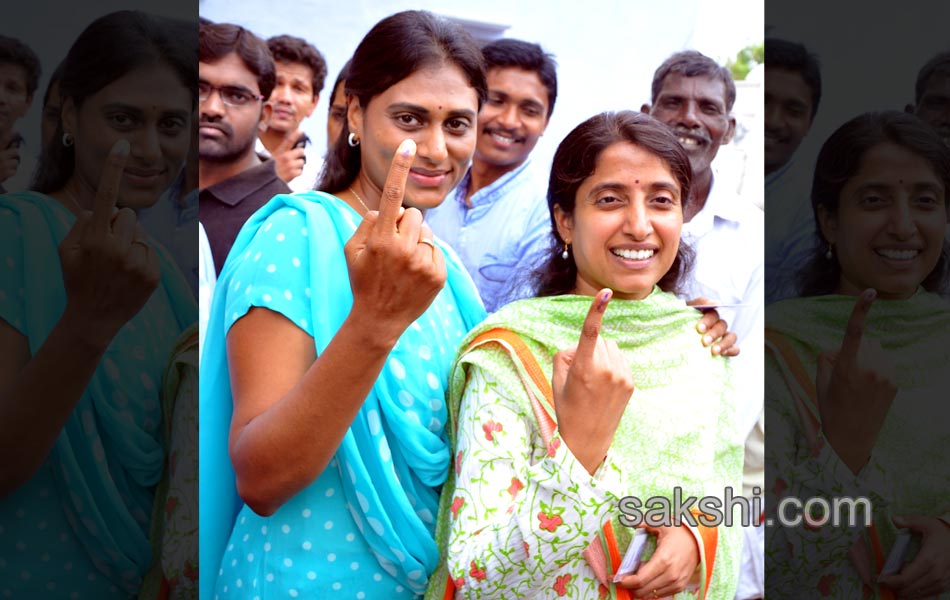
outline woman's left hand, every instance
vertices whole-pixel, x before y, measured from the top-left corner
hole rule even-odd
[[[919,516],[896,517],[893,522],[899,527],[904,527],[923,534],[920,551],[912,561],[903,566],[899,573],[881,580],[881,585],[892,589],[899,599],[929,598],[938,596],[950,590],[950,525],[935,517]]]
[[[722,319],[716,309],[703,309],[703,315],[697,326],[697,331],[703,335],[701,339],[703,346],[710,347],[713,355],[720,355],[728,357],[733,357],[739,355],[740,349],[736,344],[737,340],[736,334],[728,330],[728,323]],[[707,306],[716,302],[703,297],[699,297],[687,302],[687,306]]]
[[[657,535],[657,545],[656,550],[649,560],[641,564],[636,573],[622,578],[616,585],[621,588],[630,589],[636,598],[659,598],[671,596],[684,590],[692,577],[699,563],[699,550],[693,534],[684,526],[657,527],[641,524],[639,527]]]

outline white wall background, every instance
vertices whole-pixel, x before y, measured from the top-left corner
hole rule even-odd
[[[636,109],[649,100],[653,71],[669,55],[681,49],[696,49],[723,63],[747,45],[763,40],[763,4],[761,0],[735,0],[716,2],[697,0],[652,1],[568,0],[479,0],[471,2],[384,0],[200,0],[200,15],[214,21],[241,24],[264,38],[284,33],[306,38],[323,53],[329,66],[326,86],[313,116],[302,125],[318,148],[326,145],[325,125],[330,89],[338,72],[370,27],[386,16],[407,9],[426,9],[446,16],[508,25],[503,35],[538,43],[557,58],[559,91],[552,120],[534,155],[534,160],[548,164],[558,144],[575,125],[603,110]],[[735,147],[724,147],[717,160],[720,170],[736,171],[750,164],[745,188],[761,198],[761,90],[755,85],[743,89],[743,129],[751,133]]]

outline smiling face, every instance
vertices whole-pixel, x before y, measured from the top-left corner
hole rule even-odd
[[[765,103],[764,136],[764,153],[765,173],[768,174],[782,167],[789,161],[807,133],[812,123],[812,101],[811,90],[799,72],[783,68],[767,67],[765,73],[764,99]]]
[[[857,296],[867,288],[875,288],[882,299],[905,299],[913,295],[938,262],[947,224],[946,189],[928,160],[894,143],[886,142],[869,149],[862,159],[858,170],[841,190],[837,215],[831,215],[819,205],[819,218],[823,235],[832,244],[841,269],[838,293]]]
[[[642,299],[649,295],[655,286],[670,269],[677,255],[683,218],[682,201],[680,187],[665,161],[648,151],[627,141],[609,145],[597,159],[595,171],[578,187],[573,214],[566,214],[557,204],[554,209],[559,235],[569,244],[577,267],[576,294],[593,296],[606,286],[614,290],[615,297],[625,299]]]
[[[478,117],[479,132],[475,158],[494,167],[512,169],[524,163],[538,142],[548,123],[549,103],[547,89],[536,72],[514,67],[497,67],[487,73],[488,97]]]
[[[355,97],[350,98],[348,104],[349,129],[360,140],[361,168],[357,178],[363,199],[370,208],[376,207],[397,147],[406,138],[414,139],[417,147],[416,156],[408,177],[404,205],[424,209],[436,207],[456,185],[468,168],[476,143],[475,127],[478,108],[478,95],[458,66],[443,64],[417,71],[370,100],[364,109]]]
[[[73,178],[78,178],[79,189],[96,190],[99,184],[102,168],[113,145],[121,138],[130,141],[130,152],[120,184],[118,204],[135,209],[151,206],[176,178],[183,166],[190,145],[192,121],[192,96],[175,71],[163,62],[138,68],[109,84],[85,100],[78,109],[70,98],[65,100],[63,111],[63,126],[74,137],[76,162]]]
[[[314,94],[312,85],[313,71],[308,65],[301,63],[292,63],[277,61],[275,65],[276,69],[276,84],[268,101],[272,109],[267,122],[268,128],[283,133],[289,134],[296,130],[302,120],[310,116],[315,108],[319,96]]]
[[[650,115],[669,126],[673,130],[689,157],[693,173],[697,176],[708,171],[721,145],[729,143],[735,131],[735,119],[730,116],[726,103],[726,88],[724,83],[718,79],[707,76],[686,77],[678,73],[672,73],[663,80],[662,87],[649,111]]]

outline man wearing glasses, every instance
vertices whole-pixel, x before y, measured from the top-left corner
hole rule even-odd
[[[198,138],[199,170],[199,218],[205,229],[210,243],[216,271],[220,273],[237,233],[252,214],[275,195],[290,192],[288,186],[277,176],[273,160],[262,161],[254,151],[259,124],[268,118],[271,108],[263,102],[271,94],[276,82],[275,65],[265,42],[244,28],[230,24],[203,24],[199,31],[199,80],[198,87],[199,109]]]

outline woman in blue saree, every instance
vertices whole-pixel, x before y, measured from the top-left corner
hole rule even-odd
[[[432,238],[421,212],[440,203],[466,171],[476,144],[476,116],[487,93],[481,55],[473,40],[457,26],[426,12],[408,11],[384,19],[370,31],[354,53],[347,83],[348,121],[326,164],[320,191],[274,197],[244,225],[221,272],[213,300],[201,365],[201,556],[208,568],[201,580],[202,591],[220,598],[285,597],[412,598],[422,594],[439,558],[434,533],[439,489],[449,469],[449,447],[445,432],[445,385],[459,341],[485,314],[469,276],[451,250]]]

